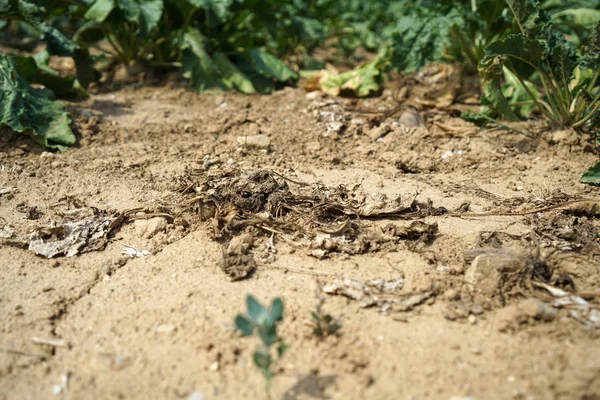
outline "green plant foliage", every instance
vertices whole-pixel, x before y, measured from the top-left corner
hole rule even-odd
[[[49,54],[64,57],[72,57],[75,62],[77,70],[77,78],[81,86],[85,88],[99,77],[93,67],[93,60],[91,59],[87,48],[78,45],[68,39],[62,32],[45,22],[45,8],[35,3],[22,0],[0,0],[0,18],[12,21],[18,21],[28,25],[46,42],[46,49]]]
[[[592,184],[596,184],[596,185],[600,184],[600,162],[598,162],[595,166],[591,167],[588,171],[585,172],[581,179],[582,184],[583,183]]]
[[[269,309],[260,304],[253,296],[247,295],[247,311],[245,315],[237,315],[234,321],[237,329],[245,336],[251,336],[254,334],[260,339],[261,344],[253,354],[253,360],[255,365],[262,373],[266,380],[267,393],[270,389],[270,383],[273,376],[272,370],[272,366],[275,361],[271,349],[274,345],[278,360],[282,357],[288,347],[277,333],[277,325],[283,318],[283,304],[282,300],[278,298],[274,299]]]
[[[529,97],[539,111],[555,126],[572,126],[576,128],[591,127],[598,118],[600,103],[600,90],[597,84],[600,72],[598,44],[600,33],[600,23],[590,31],[588,42],[584,56],[579,55],[571,42],[566,39],[563,34],[555,30],[546,13],[533,0],[507,0],[518,24],[521,32],[496,41],[487,46],[484,58],[480,61],[479,69],[488,97],[493,105],[505,119],[518,119],[501,89],[502,67],[507,68],[518,80],[522,89]],[[543,96],[539,96],[526,81],[538,77],[543,89]],[[588,74],[585,70],[592,70]]]
[[[410,71],[415,71],[432,62],[441,60],[445,50],[450,44],[450,37],[448,33],[451,27],[464,25],[464,21],[458,8],[451,8],[448,13],[435,9],[418,8],[415,12],[410,15],[402,16],[397,22],[392,34],[393,45],[392,50],[392,65],[399,70]]]
[[[339,320],[324,312],[323,310],[323,306],[325,302],[325,298],[321,298],[318,303],[316,307],[315,311],[311,312],[312,323],[312,327],[313,333],[317,338],[322,339],[331,335],[337,335],[342,326]]]
[[[38,88],[31,88],[20,72],[21,70],[28,79],[36,75],[36,63],[30,58],[23,58],[18,64],[11,56],[0,54],[0,108],[2,112],[0,119],[0,126],[7,126],[17,132],[29,135],[37,142],[44,146],[61,151],[75,143],[75,137],[69,125],[71,120],[63,104],[53,100],[53,94],[49,90]]]

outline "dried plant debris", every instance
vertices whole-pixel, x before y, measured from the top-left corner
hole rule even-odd
[[[314,238],[310,244],[309,255],[319,258],[324,258],[330,253],[336,252],[350,255],[395,248],[400,240],[412,240],[416,243],[427,242],[434,238],[438,231],[438,227],[437,223],[430,224],[420,221],[413,221],[407,226],[401,226],[394,224],[389,224],[383,228],[379,227],[375,227],[371,230],[364,233],[354,235],[355,239],[351,240],[346,236],[342,236],[331,233],[320,232]]]
[[[558,259],[562,256],[558,252],[552,251],[542,255],[539,248],[533,253],[528,251],[509,248],[480,248],[466,252],[464,257],[466,262],[471,264],[465,272],[465,280],[475,292],[485,295],[491,298],[499,298],[503,306],[510,297],[536,297],[543,301],[548,300],[548,296],[540,290],[537,285],[541,284],[571,290],[575,290],[574,280],[567,274],[562,272],[556,265]]]
[[[384,307],[393,301],[400,293],[404,283],[404,277],[400,276],[392,280],[384,280],[380,279],[368,281],[357,280],[346,278],[334,280],[331,284],[323,286],[322,290],[328,294],[341,295],[360,302],[361,307],[365,308],[370,307]]]
[[[98,212],[98,214],[81,220],[72,222],[68,221],[59,224],[55,224],[35,230],[28,239],[28,249],[41,256],[51,258],[56,256],[63,255],[70,257],[80,253],[103,249],[108,241],[108,235],[122,222],[122,214],[118,213],[108,215],[103,213]]]
[[[221,268],[229,276],[232,281],[240,280],[245,278],[253,272],[256,268],[256,263],[253,256],[250,252],[254,244],[254,238],[250,233],[246,233],[233,238],[229,243],[224,251]]]
[[[322,288],[323,292],[333,295],[341,295],[360,302],[360,306],[364,308],[374,307],[383,312],[387,312],[410,311],[416,306],[435,296],[436,292],[435,288],[416,293],[409,293],[405,294],[401,293],[405,277],[401,276],[392,280],[384,280],[380,279],[368,281],[357,280],[346,278],[334,280],[331,284],[326,285]]]
[[[588,327],[595,328],[600,328],[600,308],[596,305],[594,305],[587,301],[582,297],[552,286],[540,283],[536,283],[535,286],[549,292],[553,297],[552,305],[557,308],[563,308],[568,310],[568,315]]]
[[[532,228],[530,234],[522,239],[538,244],[540,247],[557,249],[561,251],[571,251],[589,255],[600,255],[600,241],[597,239],[600,233],[596,221],[592,218],[585,216],[558,214],[545,214],[530,217],[529,222]]]
[[[447,213],[446,208],[434,208],[431,202],[419,203],[415,197],[405,200],[380,195],[376,197],[368,196],[358,185],[350,188],[342,184],[334,187],[316,183],[300,182],[268,170],[246,171],[233,169],[200,171],[181,180],[183,193],[193,193],[194,197],[183,203],[185,210],[195,209],[203,219],[213,218],[214,238],[223,245],[223,269],[234,279],[241,279],[251,273],[255,266],[252,260],[252,247],[259,247],[258,243],[240,248],[234,238],[240,235],[249,234],[256,239],[265,233],[276,236],[296,247],[306,248],[314,256],[322,258],[331,253],[357,254],[391,248],[403,240],[425,243],[434,238],[437,232],[437,225],[414,220],[407,227],[391,224],[383,228],[367,225],[363,221],[389,218],[410,220]],[[274,242],[266,247],[270,261],[274,258]]]

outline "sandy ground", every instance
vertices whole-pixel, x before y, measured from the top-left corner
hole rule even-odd
[[[566,309],[552,307],[552,299],[538,300],[533,291],[493,288],[485,290],[469,281],[470,263],[463,258],[466,251],[476,248],[516,248],[532,256],[521,266],[542,265],[554,270],[547,283],[585,294],[593,307],[600,285],[600,224],[596,214],[570,210],[552,210],[524,215],[496,215],[538,209],[578,198],[600,199],[600,189],[577,183],[582,172],[599,158],[592,145],[572,132],[546,132],[532,138],[504,131],[479,131],[456,118],[456,110],[408,109],[381,122],[374,116],[347,111],[356,104],[343,100],[346,108],[329,104],[334,100],[288,88],[269,96],[248,97],[236,94],[198,95],[181,90],[149,87],[95,95],[85,102],[70,105],[79,135],[78,145],[63,154],[49,154],[31,142],[7,132],[0,135],[0,188],[0,223],[13,237],[0,242],[0,399],[265,399],[264,378],[251,362],[257,339],[241,337],[234,329],[233,318],[244,310],[247,293],[265,302],[280,296],[286,305],[280,334],[291,347],[275,367],[271,399],[600,399],[600,331],[573,318]],[[298,181],[359,188],[373,198],[382,193],[408,203],[414,198],[433,209],[418,220],[439,227],[433,240],[398,241],[354,254],[334,252],[318,258],[274,235],[276,254],[243,280],[232,281],[222,269],[223,243],[214,238],[214,221],[189,210],[178,220],[126,220],[112,232],[105,248],[68,257],[41,258],[14,239],[64,220],[70,209],[122,211],[138,207],[170,213],[173,202],[182,202],[181,183],[198,174],[226,169],[232,171],[269,170]],[[341,276],[361,280],[405,278],[401,296],[430,292],[427,299],[404,310],[367,308],[348,297],[322,294],[318,288]],[[312,333],[310,313],[324,296],[324,311],[341,320],[339,335],[318,339]],[[391,222],[404,227],[411,221],[391,217],[360,221],[365,232]],[[255,149],[239,137],[261,134],[270,142]],[[359,105],[370,109],[389,106],[390,95]],[[138,259],[121,253],[126,245],[152,254]],[[262,247],[271,234],[253,232]],[[457,210],[495,215],[460,217]]]

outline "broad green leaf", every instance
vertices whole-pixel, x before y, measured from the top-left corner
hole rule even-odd
[[[105,21],[108,16],[113,10],[115,6],[114,0],[96,0],[93,4],[88,10],[84,16],[85,19],[88,20],[100,23]]]
[[[508,68],[504,67],[502,72],[503,72],[505,83],[502,88],[502,92],[505,98],[507,98],[512,109],[522,117],[526,117],[534,111],[536,107],[535,103],[532,100],[529,93],[533,93],[535,101],[540,98],[540,97],[537,87],[529,81],[525,81],[525,84],[529,90],[529,92],[524,88],[516,75]]]
[[[251,336],[253,333],[253,326],[251,322],[245,317],[241,315],[239,315],[235,318],[235,322],[236,328],[242,332],[244,336]]]
[[[156,27],[162,15],[164,5],[163,0],[116,0],[116,5],[124,12],[126,20],[136,24],[138,28],[138,33],[143,37],[147,36],[150,31]]]
[[[85,88],[91,82],[98,78],[97,70],[95,71],[87,49],[81,47],[69,40],[65,35],[55,28],[45,23],[44,9],[36,4],[21,0],[11,0],[10,2],[4,0],[4,4],[0,4],[0,18],[6,17],[10,19],[15,19],[24,21],[36,30],[43,38],[46,43],[46,49],[49,54],[64,57],[73,57],[77,68],[77,77],[81,85]],[[4,12],[1,10],[9,10]]]
[[[28,83],[35,83],[36,76],[38,71],[37,62],[33,57],[17,55],[10,55],[11,58],[17,70],[19,75]]]
[[[281,61],[272,55],[263,48],[257,48],[250,51],[249,53],[251,61],[257,72],[267,78],[275,79],[281,82],[285,82],[298,79],[298,75]]]
[[[552,15],[552,18],[555,20],[565,17],[569,18],[574,24],[590,28],[592,27],[600,21],[600,10],[589,8],[571,8],[559,12]]]
[[[324,39],[324,28],[322,23],[317,20],[313,18],[309,18],[296,16],[291,16],[292,24],[297,31],[298,36],[303,40],[308,41],[320,41]]]
[[[41,84],[52,91],[59,98],[72,98],[81,96],[85,98],[88,94],[81,86],[77,79],[74,77],[62,75],[57,71],[48,65],[50,57],[49,53],[47,51],[43,50],[34,55],[33,58],[37,67],[37,73],[33,82]]]
[[[531,65],[535,66],[547,55],[548,49],[546,44],[543,40],[535,39],[531,39],[520,34],[514,34],[506,37],[505,39],[496,41],[487,46],[485,50],[485,55],[480,64],[485,68],[486,62],[490,59],[498,57],[503,58],[513,58]]]
[[[399,18],[392,32],[392,64],[395,69],[407,71],[416,71],[434,61],[439,61],[450,42],[449,30],[453,26],[458,26],[461,30],[465,22],[457,8],[453,8],[450,12],[444,13],[428,9],[424,9]]]
[[[592,30],[591,30],[584,53],[582,66],[589,69],[596,70],[600,69],[600,22],[598,22]]]
[[[540,8],[538,0],[505,0],[516,20],[522,34],[527,35],[534,35],[545,28],[545,24],[549,22],[550,18],[546,12]]]
[[[577,59],[573,45],[568,41],[564,37],[561,33],[553,31],[549,36],[548,41],[549,53],[547,58],[550,69],[555,79],[562,83],[562,87],[567,88],[572,78],[574,70],[577,64]]]
[[[485,99],[493,109],[497,111],[504,120],[515,121],[520,120],[514,112],[503,92],[502,87],[503,67],[500,59],[498,58],[490,57],[481,61],[478,67],[481,78],[484,91],[482,98],[482,106]]]
[[[45,89],[38,89],[30,88],[26,81],[21,77],[14,62],[9,56],[0,53],[0,126],[7,126],[17,132],[27,134],[43,146],[63,151],[69,146],[75,143],[75,137],[69,125],[71,120],[63,104],[52,99],[52,93]]]
[[[273,323],[266,318],[262,322],[258,330],[258,335],[264,345],[268,347],[277,341],[278,337],[277,336],[277,328],[276,323]]]
[[[502,92],[502,87],[503,67],[508,60],[514,61],[515,60],[535,68],[538,64],[547,54],[547,47],[545,42],[541,40],[532,39],[520,34],[514,34],[507,37],[503,40],[495,41],[485,48],[485,56],[480,62],[478,68],[484,86],[485,96],[490,100],[491,104],[500,114],[504,119],[511,120],[518,120],[518,118],[511,108],[510,104]]]
[[[600,184],[600,162],[598,162],[595,166],[591,167],[588,171],[585,172],[581,178],[581,182],[583,183],[594,184]]]
[[[219,69],[208,54],[205,47],[206,43],[206,39],[197,29],[189,29],[184,36],[184,41],[182,49],[182,67],[183,77],[190,80],[192,89],[200,92],[208,89],[215,88],[227,89],[227,87],[222,81]]]
[[[219,68],[222,77],[222,81],[228,88],[233,89],[246,94],[254,94],[256,91],[251,81],[221,52],[213,53],[212,59],[217,68]]]
[[[177,0],[176,2],[182,12],[186,15],[195,11],[201,9],[208,13],[208,21],[211,26],[215,26],[219,22],[225,22],[232,18],[231,5],[235,2],[232,0]]]
[[[269,319],[271,323],[274,323],[282,320],[283,318],[283,301],[279,298],[277,298],[273,300],[273,301],[269,311]]]
[[[265,319],[267,312],[264,306],[263,306],[252,296],[248,294],[247,299],[247,305],[248,315],[253,322],[258,323]]]

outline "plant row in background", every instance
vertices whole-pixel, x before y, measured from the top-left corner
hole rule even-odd
[[[340,87],[352,81],[355,95],[366,96],[378,92],[387,70],[415,71],[432,62],[462,62],[466,71],[479,72],[483,82],[482,113],[485,118],[519,119],[535,111],[557,127],[571,126],[580,129],[594,129],[599,119],[600,0],[438,0],[345,0],[58,0],[47,2],[16,0],[0,0],[0,38],[3,45],[31,52],[43,39],[46,48],[32,57],[0,54],[0,78],[5,82],[2,97],[4,113],[0,123],[31,135],[44,145],[61,149],[73,142],[72,133],[67,132],[68,116],[60,105],[52,102],[52,96],[69,97],[85,95],[87,85],[99,77],[96,69],[110,69],[122,64],[127,71],[139,68],[178,69],[196,91],[212,89],[235,90],[248,94],[269,92],[283,85],[296,83],[302,71],[323,68],[325,64],[312,58],[315,48],[327,48],[335,62],[354,64],[355,70],[329,78],[326,87]],[[65,77],[47,65],[50,55],[73,58],[77,69],[77,77]],[[360,65],[359,48],[378,54],[374,61]],[[32,83],[42,84],[47,90],[27,88]]]

